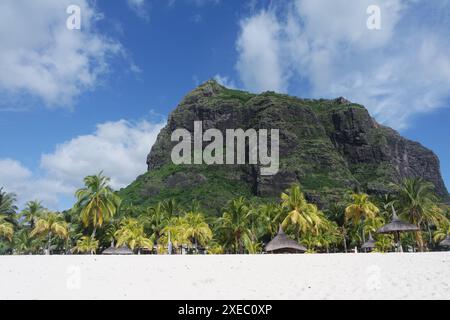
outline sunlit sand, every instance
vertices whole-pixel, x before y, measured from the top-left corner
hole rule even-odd
[[[450,299],[450,253],[442,253],[366,254],[269,255],[187,256],[18,256],[0,256],[0,299],[197,299]]]

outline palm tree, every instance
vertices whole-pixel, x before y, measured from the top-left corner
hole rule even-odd
[[[320,241],[319,237],[311,232],[306,232],[303,236],[301,242],[307,249],[306,253],[317,253],[316,248],[321,247],[322,245]]]
[[[255,209],[256,223],[255,229],[254,233],[256,234],[258,238],[265,238],[272,239],[278,233],[279,227],[282,222],[284,212],[282,207],[279,205],[271,203],[263,204],[259,206]]]
[[[14,244],[14,253],[17,254],[33,254],[38,252],[40,245],[40,241],[31,237],[27,229],[20,229],[19,231],[14,234],[13,242]]]
[[[12,223],[8,222],[6,217],[4,216],[0,216],[0,237],[4,237],[5,238],[9,241],[11,242],[13,238],[14,232],[14,226]]]
[[[15,204],[16,200],[16,195],[12,193],[7,193],[3,191],[3,188],[0,188],[0,237],[6,238],[11,243],[13,238],[15,225],[18,225],[15,217],[17,209]]]
[[[337,223],[328,220],[324,217],[324,221],[321,226],[319,234],[317,235],[318,239],[319,244],[320,243],[319,247],[321,247],[325,248],[325,249],[328,254],[330,250],[330,246],[335,245],[336,245],[340,242],[343,237],[343,235]]]
[[[345,225],[345,206],[341,203],[332,203],[328,208],[326,211],[327,217],[338,225],[338,231],[341,236],[341,238],[343,245],[344,252],[347,253],[347,231]]]
[[[103,236],[99,239],[101,239],[102,243],[110,243],[112,248],[113,247],[115,246],[115,236],[116,232],[120,229],[120,223],[122,222],[115,219],[110,221],[108,225],[106,226],[105,227],[103,231]]]
[[[126,245],[133,251],[137,248],[139,254],[141,249],[145,249],[152,250],[153,246],[153,242],[146,236],[143,225],[136,219],[132,218],[125,218],[121,223],[120,228],[116,231],[115,236],[117,240],[117,247],[121,246]]]
[[[375,218],[380,211],[376,205],[370,201],[369,196],[364,193],[353,193],[349,196],[351,197],[351,202],[347,206],[345,210],[345,218],[346,222],[352,221],[355,227],[359,226],[360,221],[366,219],[371,219]],[[362,241],[365,242],[365,233],[363,227],[362,236]]]
[[[184,229],[185,235],[190,241],[190,242],[194,244],[194,248],[197,252],[197,246],[200,245],[205,247],[209,241],[211,241],[213,236],[212,231],[208,224],[205,222],[205,218],[201,213],[193,212],[188,212],[184,217],[184,221],[185,225]]]
[[[429,228],[430,225],[438,226],[447,220],[442,211],[437,205],[438,199],[434,193],[434,185],[420,178],[405,179],[402,183],[393,185],[398,197],[398,205],[402,216],[408,219],[410,223],[417,225],[421,229]],[[425,246],[421,231],[415,233],[416,241],[420,251],[424,251]]]
[[[44,214],[44,212],[47,210],[42,206],[42,202],[38,201],[31,201],[26,204],[26,208],[22,211],[22,215],[29,224],[31,229],[34,229],[35,223],[37,218]]]
[[[207,254],[215,255],[222,254],[225,252],[224,247],[219,244],[216,242],[211,242],[207,249]]]
[[[252,212],[245,198],[242,197],[235,200],[231,201],[225,209],[223,215],[218,222],[218,228],[223,234],[226,246],[233,248],[235,253],[244,254],[244,239],[252,239],[252,231],[250,228],[251,223],[250,223]]]
[[[375,245],[376,245],[374,252],[383,252],[381,253],[388,252],[395,244],[393,235],[378,235],[377,238]]]
[[[244,240],[244,246],[248,253],[251,254],[258,254],[262,252],[262,244],[255,239],[253,237],[253,239],[249,237],[245,237]]]
[[[318,233],[319,228],[323,221],[323,216],[316,205],[308,203],[305,198],[303,193],[302,193],[299,185],[294,185],[281,195],[282,202],[281,205],[288,211],[287,215],[283,221],[282,225],[285,231],[290,224],[295,227],[297,231],[297,240],[300,240],[300,233],[306,233],[313,230]]]
[[[445,239],[446,237],[450,235],[450,224],[444,225],[446,224],[441,224],[434,233],[433,238],[433,239],[435,243],[439,243]]]
[[[393,236],[385,234],[376,234],[376,231],[386,224],[386,219],[382,216],[374,216],[376,217],[366,219],[363,224],[362,227],[364,234],[366,234],[377,235],[374,238],[376,241],[376,247],[375,252],[386,252],[393,247],[395,243],[393,240]]]
[[[162,229],[162,233],[159,239],[158,244],[164,247],[169,245],[170,242],[174,246],[175,250],[184,244],[191,244],[190,240],[187,236],[186,229],[186,223],[183,217],[171,217],[166,226]]]
[[[377,217],[369,218],[364,221],[363,228],[365,234],[372,233],[370,234],[375,234],[377,230],[381,228],[382,226],[386,224],[386,222],[384,218],[380,216],[375,216]]]
[[[162,207],[162,209],[168,213],[170,217],[171,216],[174,216],[179,214],[181,210],[180,211],[180,207],[178,204],[175,199],[168,199],[170,200],[166,200],[161,203]]]
[[[371,202],[368,195],[364,193],[352,193],[351,196],[351,203],[348,204],[345,210],[345,215],[346,221],[352,220],[356,226],[360,221],[369,218],[374,218],[378,214],[380,210],[378,208],[375,204]]]
[[[144,225],[146,230],[149,234],[151,239],[156,243],[158,243],[160,238],[163,234],[163,230],[168,224],[171,217],[170,213],[166,209],[163,203],[158,203],[156,206],[147,208],[140,215],[139,219]]]
[[[54,236],[61,239],[67,239],[69,234],[68,225],[60,214],[51,212],[46,212],[40,217],[36,220],[35,227],[30,234],[31,237],[38,236],[43,236],[47,238],[47,250],[46,252],[49,256],[51,248],[51,244]]]
[[[105,222],[110,220],[115,214],[120,205],[121,201],[120,197],[114,193],[114,192],[108,184],[110,179],[99,173],[98,175],[88,176],[84,179],[85,187],[76,191],[77,202],[75,206],[80,210],[80,216],[85,228],[92,224],[93,230],[91,237],[94,239],[96,234],[97,228],[101,227]]]
[[[89,254],[94,255],[98,249],[99,247],[99,241],[88,236],[82,236],[77,242],[76,246],[73,250],[78,253],[85,254]]]
[[[15,205],[16,199],[16,195],[12,193],[7,193],[2,189],[4,188],[0,188],[0,215],[11,216],[13,216],[17,210],[17,206]]]
[[[3,188],[0,188],[0,238],[5,238],[11,243],[14,235],[14,225],[16,222],[14,218],[17,208],[15,205],[16,198],[15,194],[3,192]]]
[[[14,245],[14,253],[17,254],[26,254],[30,253],[31,249],[31,239],[26,229],[21,229],[21,230],[15,233],[13,241]]]

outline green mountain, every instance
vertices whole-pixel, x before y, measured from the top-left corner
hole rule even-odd
[[[332,100],[310,100],[269,92],[258,95],[226,88],[211,80],[202,85],[187,95],[169,117],[167,125],[160,133],[147,159],[148,171],[120,193],[125,201],[136,205],[153,204],[164,199],[175,198],[179,203],[187,205],[196,199],[213,214],[230,199],[243,196],[261,201],[277,199],[281,192],[294,183],[300,183],[309,200],[323,207],[341,198],[346,190],[358,187],[371,194],[382,195],[390,190],[389,184],[410,177],[421,177],[435,184],[437,194],[447,198],[448,193],[440,173],[439,160],[435,154],[418,143],[403,138],[395,130],[378,124],[363,106],[350,102],[343,98]],[[171,141],[171,133],[180,127],[194,133],[194,121],[203,121],[204,131],[214,127],[225,133],[225,129],[280,129],[280,170],[275,176],[261,176],[259,165],[173,165],[170,155],[176,143]]]

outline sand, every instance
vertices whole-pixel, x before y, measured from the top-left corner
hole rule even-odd
[[[203,299],[384,299],[450,299],[450,252],[441,253],[367,254],[268,255],[190,256],[46,256],[0,256],[0,299]]]

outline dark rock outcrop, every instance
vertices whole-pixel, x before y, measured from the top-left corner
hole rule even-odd
[[[149,172],[141,177],[129,187],[121,191],[124,197],[139,203],[148,203],[160,200],[164,197],[176,197],[182,202],[188,202],[194,199],[205,202],[206,206],[213,208],[236,196],[243,196],[273,199],[293,183],[300,183],[310,199],[322,206],[342,197],[345,190],[358,186],[374,194],[382,194],[390,191],[390,182],[398,182],[407,177],[421,177],[435,184],[437,194],[447,198],[448,193],[440,173],[439,160],[435,154],[418,143],[403,138],[395,131],[376,122],[364,107],[353,103],[341,97],[334,100],[309,100],[268,92],[258,95],[225,88],[213,81],[209,81],[187,95],[169,117],[167,126],[162,130],[147,159]],[[203,121],[203,129],[216,128],[223,132],[227,129],[280,129],[280,170],[275,176],[262,176],[256,165],[185,166],[174,166],[169,156],[175,143],[170,142],[171,133],[176,129],[183,128],[193,132],[194,121]]]

